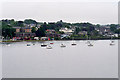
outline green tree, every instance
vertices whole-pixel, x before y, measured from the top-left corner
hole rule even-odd
[[[117,29],[115,24],[111,24],[110,26],[110,30],[114,32],[117,30],[115,29]]]
[[[2,37],[3,35],[6,39],[6,37],[10,37],[11,38],[15,36],[15,29],[8,25],[2,25]]]
[[[35,33],[36,31],[36,27],[32,27],[32,33]]]
[[[36,36],[38,37],[42,37],[45,36],[45,29],[42,27],[40,27],[36,32]]]
[[[30,19],[26,19],[25,18],[24,23],[29,24],[36,24],[38,23],[34,20]]]

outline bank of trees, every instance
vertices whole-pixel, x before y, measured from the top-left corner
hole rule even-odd
[[[26,19],[23,21],[16,21],[13,19],[9,20],[5,19],[7,20],[2,20],[0,21],[2,25],[1,24],[2,28],[2,34],[4,37],[8,37],[13,38],[11,37],[15,36],[15,29],[12,27],[25,27],[25,24],[35,24],[34,28],[33,26],[32,28],[32,32],[37,34],[36,35],[36,36],[41,37],[45,36],[45,31],[48,29],[53,29],[57,32],[63,34],[63,32],[59,32],[59,29],[67,27],[65,28],[75,28],[75,31],[73,35],[77,35],[80,31],[86,31],[88,32],[88,36],[94,36],[92,35],[97,36],[99,35],[97,31],[96,32],[95,27],[101,27],[101,25],[97,24],[98,25],[93,25],[93,24],[86,22],[88,23],[68,23],[64,22],[61,20],[57,22],[48,22],[50,23],[43,22],[45,23],[41,22],[38,22],[32,19]],[[110,30],[115,33],[120,34],[120,29],[117,29],[118,25],[119,27],[120,25],[114,24],[110,24],[109,27],[110,25]],[[41,27],[39,28],[35,28],[38,26],[36,25],[41,25]]]

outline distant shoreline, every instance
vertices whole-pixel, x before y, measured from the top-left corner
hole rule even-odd
[[[9,40],[5,41],[0,41],[3,42],[25,42],[23,41],[28,42],[34,42],[47,41],[73,41],[71,40],[18,40],[16,41]],[[112,40],[110,39],[89,39],[92,40]],[[75,41],[82,40],[83,40],[83,41],[87,39],[78,39]],[[111,39],[114,40],[120,40],[118,39]]]

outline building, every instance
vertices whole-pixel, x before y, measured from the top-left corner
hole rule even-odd
[[[36,35],[34,32],[33,34],[31,30],[33,29],[30,27],[12,27],[16,29],[15,36],[16,38],[17,36],[17,39],[25,39],[23,38],[27,39],[33,37],[37,36]],[[20,38],[18,38],[18,37],[19,37]]]
[[[47,29],[46,32],[46,37],[54,37],[52,38],[56,37],[60,37],[60,33],[59,35],[55,30],[51,29]]]
[[[62,28],[58,31],[64,32],[64,33],[69,35],[73,34],[74,30],[74,29]]]
[[[113,34],[110,29],[110,26],[99,26],[101,27],[97,27],[94,29],[100,33],[98,34],[104,35],[108,35]]]
[[[48,37],[41,37],[41,40],[48,40],[50,38]]]

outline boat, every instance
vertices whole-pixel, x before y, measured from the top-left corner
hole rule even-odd
[[[7,44],[7,46],[10,46],[10,44]]]
[[[74,43],[70,44],[74,46],[75,45],[77,45],[77,44],[73,42]]]
[[[29,42],[27,45],[28,46],[30,46]]]
[[[114,41],[112,39],[112,35],[111,37],[111,41],[110,46],[115,45]]]
[[[88,44],[88,46],[94,46],[92,44]]]
[[[88,45],[89,46],[93,46],[90,42]]]
[[[70,45],[78,45],[74,43],[73,43]]]
[[[55,44],[51,42],[50,44]]]
[[[114,41],[111,41],[110,45],[113,46],[111,45],[115,45]]]
[[[47,45],[46,44],[42,44],[41,47],[46,47]]]
[[[46,49],[52,49],[52,47],[51,46],[47,46]]]
[[[63,44],[61,44],[61,47],[67,47]]]

